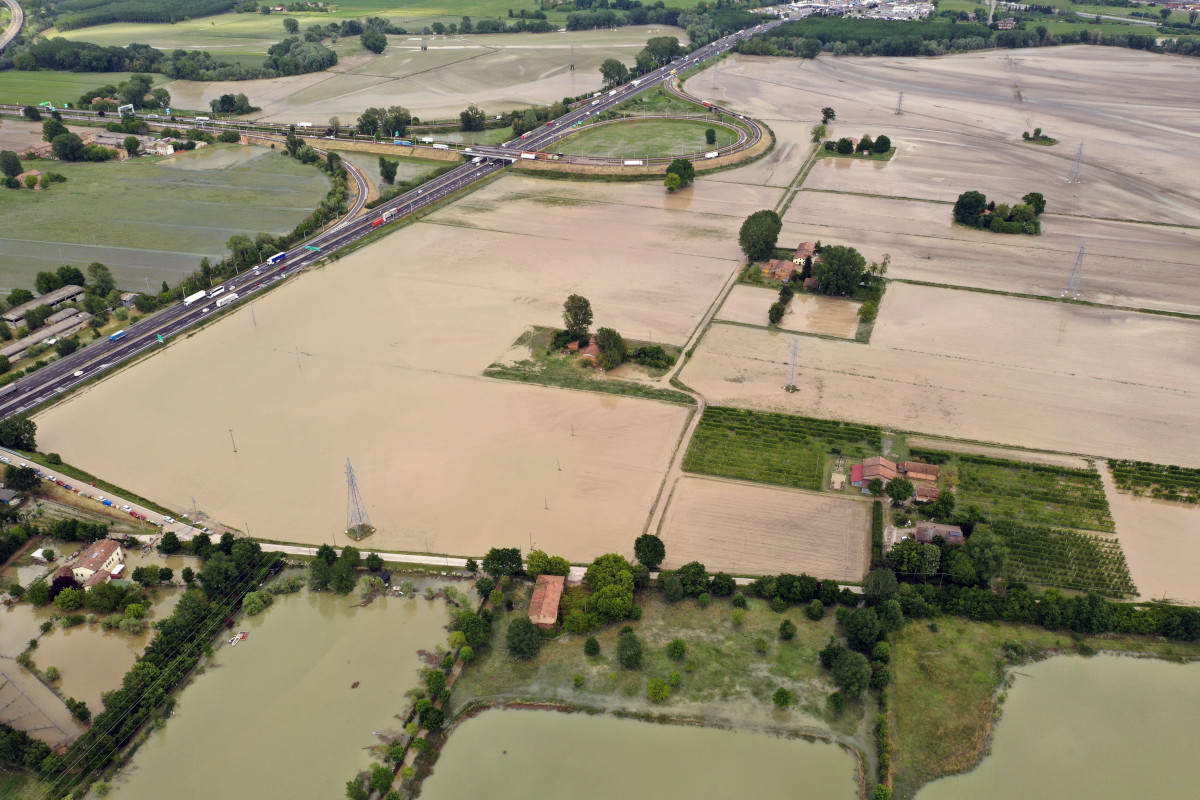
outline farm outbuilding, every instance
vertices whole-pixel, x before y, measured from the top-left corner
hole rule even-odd
[[[553,628],[557,621],[560,601],[565,585],[565,580],[564,576],[547,575],[543,574],[538,576],[530,603],[528,613],[530,619],[536,627],[544,629]]]

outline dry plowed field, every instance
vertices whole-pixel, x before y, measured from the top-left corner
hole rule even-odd
[[[660,533],[667,550],[666,568],[676,568],[695,560],[709,567],[744,574],[808,573],[814,577],[849,582],[861,581],[869,564],[869,503],[824,496],[814,493],[702,478],[682,477],[673,490]]]

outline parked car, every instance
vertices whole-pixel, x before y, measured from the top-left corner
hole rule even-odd
[[[109,507],[115,506],[113,505],[115,504],[111,501],[106,499],[106,500],[101,501],[104,506]]]
[[[130,511],[132,507],[130,505],[126,504],[121,506],[122,510],[129,511]]]
[[[163,521],[167,523],[175,523],[176,521],[175,519],[169,516],[164,515],[163,517]]]

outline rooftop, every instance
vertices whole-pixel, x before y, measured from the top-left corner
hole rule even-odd
[[[559,605],[565,584],[565,578],[561,576],[547,575],[543,574],[538,577],[529,607],[528,616],[535,625],[552,627],[557,621]]]
[[[74,565],[73,569],[84,569],[94,572],[100,570],[108,559],[120,548],[120,544],[111,538],[95,541]]]
[[[26,302],[3,313],[3,319],[10,322],[18,321],[30,310],[42,305],[52,306],[72,300],[84,294],[84,288],[76,285],[67,285]]]

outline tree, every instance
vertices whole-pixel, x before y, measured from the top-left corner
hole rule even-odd
[[[836,152],[841,155],[853,154],[854,148],[854,143],[848,138],[844,137],[839,139],[836,144]]]
[[[7,177],[14,178],[23,171],[21,163],[17,154],[12,151],[5,150],[0,152],[0,171]]]
[[[486,121],[486,115],[483,110],[472,104],[460,114],[460,126],[463,131],[481,131],[485,129]]]
[[[106,297],[114,291],[116,287],[115,280],[109,268],[98,262],[92,262],[87,268],[87,273],[93,284],[89,287],[90,293],[101,297]]]
[[[18,493],[26,493],[34,491],[40,486],[40,480],[35,469],[30,467],[20,467],[14,464],[7,464],[4,470],[4,482],[6,487]]]
[[[779,709],[787,708],[794,704],[796,699],[794,693],[783,687],[779,687],[773,695],[773,702]]]
[[[680,580],[685,594],[695,597],[708,592],[709,586],[709,578],[705,567],[701,562],[693,561],[680,568],[676,573]]]
[[[299,23],[295,18],[287,17],[283,21],[283,26],[286,32],[293,35],[299,33]]]
[[[982,529],[974,532],[966,542],[966,552],[980,580],[987,581],[1000,575],[1003,571],[1007,558],[1007,548],[1003,540],[996,534],[986,529]]]
[[[75,267],[68,265],[64,265],[57,268],[56,273],[62,285],[69,285],[84,286],[86,282],[82,272]]]
[[[760,261],[769,257],[775,248],[782,225],[780,218],[776,212],[769,210],[762,210],[752,213],[743,223],[739,232],[739,244],[744,254],[752,261]]]
[[[884,135],[880,135],[874,142],[871,147],[871,151],[873,154],[880,155],[888,153],[892,148],[889,136]]]
[[[786,305],[782,302],[777,301],[770,306],[768,312],[768,320],[770,324],[776,325],[784,318],[786,311]]]
[[[872,672],[870,665],[866,657],[860,653],[849,650],[843,650],[834,662],[832,668],[833,681],[842,691],[851,696],[856,696],[866,689],[869,684]]]
[[[371,774],[369,784],[369,790],[377,793],[382,798],[387,791],[389,790],[394,779],[394,774],[392,770],[381,764],[374,764],[371,768]]]
[[[888,484],[885,491],[887,495],[892,501],[894,505],[901,506],[911,500],[915,492],[915,488],[911,480],[903,477],[898,477],[891,480]]]
[[[871,152],[874,142],[872,138],[868,134],[864,134],[856,146],[855,151],[861,153],[867,153]]]
[[[42,120],[42,116],[39,110],[35,107],[31,105],[27,105],[22,110],[23,115],[27,120],[35,122]]]
[[[135,136],[127,136],[124,140],[124,147],[129,157],[135,157],[139,154],[140,142]]]
[[[191,586],[195,579],[195,574],[191,567],[185,567],[181,571],[181,578],[187,586]]]
[[[598,329],[596,339],[600,352],[598,359],[598,364],[602,369],[611,370],[623,363],[626,358],[627,350],[625,342],[622,336],[612,328],[603,327]]]
[[[788,641],[794,638],[797,632],[797,627],[793,621],[785,618],[780,624],[778,634],[779,638],[784,641]]]
[[[550,575],[567,576],[570,570],[570,562],[560,556],[550,556],[541,549],[530,551],[526,558],[526,571],[530,578],[536,579],[539,575],[546,574]]]
[[[44,580],[38,580],[29,586],[24,596],[33,606],[38,607],[44,606],[50,603],[53,598],[50,584]]]
[[[384,562],[381,556],[377,553],[372,552],[365,558],[365,565],[368,570],[376,573],[384,568]]]
[[[1025,204],[1031,206],[1035,214],[1040,216],[1045,211],[1046,203],[1044,196],[1040,193],[1029,193],[1023,196],[1022,201]]]
[[[832,245],[822,248],[820,260],[814,264],[814,274],[823,293],[837,295],[850,295],[861,282],[866,272],[866,260],[855,248],[837,245]]]
[[[523,570],[521,555],[519,548],[491,548],[485,556],[482,562],[482,570],[495,579],[504,576],[513,576],[522,574]]]
[[[937,545],[931,543],[922,545],[921,550],[922,571],[926,577],[932,576],[938,573],[940,568],[941,550]]]
[[[91,714],[90,710],[84,701],[80,701],[73,698],[67,698],[64,703],[74,718],[82,722],[86,722],[91,719]]]
[[[736,582],[732,576],[724,572],[720,572],[712,577],[710,588],[711,594],[716,597],[723,597],[732,596],[736,590]]]
[[[43,140],[51,143],[56,136],[69,132],[68,128],[59,120],[51,119],[43,121]]]
[[[624,669],[635,670],[642,668],[644,653],[644,646],[642,642],[631,629],[627,628],[618,636],[616,648],[618,661]]]
[[[627,67],[621,62],[614,58],[608,58],[600,64],[599,70],[604,81],[604,86],[615,86],[625,82],[629,77],[629,72]]]
[[[956,222],[976,227],[981,227],[980,218],[987,206],[986,196],[978,191],[968,191],[959,195],[954,205],[953,212],[953,217]]]
[[[879,637],[881,630],[881,625],[877,614],[874,608],[869,607],[852,611],[846,620],[844,625],[849,643],[854,649],[869,652]]]
[[[651,570],[657,570],[665,558],[665,546],[660,537],[653,534],[643,534],[636,538],[634,545],[634,551],[637,561]]]
[[[665,598],[670,602],[676,602],[682,599],[685,595],[681,581],[678,575],[673,573],[660,573],[658,584]]]
[[[707,145],[715,145],[717,142],[717,131],[713,128],[707,128],[705,132],[705,139]]]
[[[665,175],[664,185],[668,192],[672,193],[682,186],[682,182],[678,174],[670,172]]]
[[[365,49],[377,54],[381,53],[387,48],[387,38],[385,34],[373,29],[364,31],[360,37],[360,42]]]
[[[54,604],[60,609],[67,612],[77,610],[83,603],[84,592],[80,589],[74,588],[66,588],[58,593],[54,600]]]
[[[362,785],[361,779],[357,776],[346,783],[346,796],[347,800],[368,800],[370,793],[368,789]]]
[[[943,557],[943,570],[954,584],[965,586],[973,585],[978,582],[978,576],[975,567],[967,553],[960,547],[954,547]]]
[[[892,570],[884,568],[871,570],[864,582],[864,596],[869,604],[875,605],[894,596],[898,589],[898,583]]]
[[[378,162],[381,179],[386,183],[390,184],[394,183],[398,166],[398,161],[389,160],[380,155]]]
[[[600,646],[596,636],[587,636],[584,647],[585,655],[590,656],[597,656],[600,652]]]
[[[820,599],[813,599],[805,608],[805,613],[808,618],[813,621],[819,621],[825,616],[825,606]]]
[[[649,700],[657,703],[666,701],[671,696],[671,687],[667,681],[661,678],[652,678],[648,681],[646,695]]]
[[[68,132],[56,136],[52,141],[52,150],[55,157],[63,161],[80,161],[84,159],[84,144],[81,138],[76,134]]]
[[[29,451],[36,451],[36,434],[37,428],[36,423],[24,416],[13,416],[0,422],[0,447]]]
[[[666,651],[669,658],[676,661],[680,661],[686,656],[687,648],[686,643],[681,639],[676,638],[669,643]]]
[[[580,295],[572,294],[565,300],[563,308],[563,318],[566,331],[574,337],[579,338],[586,336],[593,319],[592,309],[588,300]]]
[[[515,657],[522,660],[529,660],[536,656],[540,648],[541,636],[531,620],[526,615],[517,615],[509,624],[506,634],[506,645],[510,653]]]
[[[693,182],[695,178],[695,167],[688,159],[682,158],[678,158],[671,162],[666,171],[669,174],[677,174],[680,178],[681,186],[685,187]]]
[[[55,352],[61,357],[66,357],[79,349],[80,345],[78,339],[71,337],[67,337],[58,339],[55,345]]]

